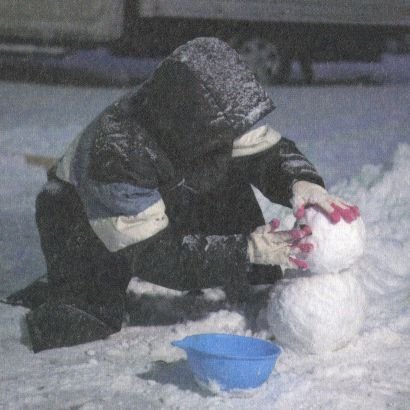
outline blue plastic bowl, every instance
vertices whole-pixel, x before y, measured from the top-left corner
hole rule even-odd
[[[246,389],[256,388],[265,382],[269,377],[274,367],[281,350],[278,346],[270,342],[257,338],[226,334],[199,334],[186,337],[182,340],[172,342],[173,345],[186,351],[190,368],[200,383],[207,385],[215,382],[221,390]]]

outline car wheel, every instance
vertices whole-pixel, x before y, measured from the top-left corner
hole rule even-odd
[[[238,47],[238,51],[250,68],[255,74],[259,81],[268,84],[274,84],[287,82],[289,78],[291,69],[291,60],[284,47],[277,43],[261,38],[255,38],[246,40]]]

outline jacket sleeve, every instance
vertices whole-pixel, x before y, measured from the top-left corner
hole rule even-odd
[[[220,286],[234,287],[240,283],[246,283],[246,275],[250,265],[247,254],[247,238],[243,235],[230,235],[226,236],[182,233],[176,231],[166,212],[165,204],[158,190],[139,187],[128,183],[113,183],[101,185],[94,183],[89,190],[88,199],[85,203],[90,227],[108,250],[120,257],[129,269],[132,276],[136,276],[162,286],[181,290]]]
[[[277,203],[290,207],[290,199],[292,195],[292,187],[295,182],[303,180],[318,184],[324,186],[323,180],[318,173],[315,168],[301,152],[297,148],[294,142],[286,138],[282,137],[273,146],[261,152],[251,155],[233,158],[233,171],[237,174],[242,174],[246,180],[257,188],[269,199],[273,202]]]
[[[215,236],[193,235],[183,235],[175,233],[172,226],[168,226],[165,230],[144,241],[119,251],[119,255],[123,256],[131,270],[132,275],[162,286],[180,290],[196,289],[221,286],[237,290],[247,283],[247,272],[251,269],[247,254],[247,238],[243,235]]]

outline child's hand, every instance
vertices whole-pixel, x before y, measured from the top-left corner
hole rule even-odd
[[[248,242],[248,255],[251,263],[265,265],[279,265],[285,268],[292,268],[307,269],[308,266],[304,259],[307,254],[313,249],[313,245],[308,243],[300,243],[301,240],[307,236],[311,235],[311,231],[308,226],[298,229],[294,229],[287,231],[276,231],[280,224],[279,220],[275,219],[268,224],[257,228],[254,232],[249,235]]]
[[[355,220],[361,215],[358,207],[347,203],[339,198],[331,195],[322,187],[316,184],[305,181],[298,181],[292,186],[293,196],[291,200],[294,214],[297,220],[301,219],[304,215],[305,207],[311,205],[317,206],[333,223],[337,223],[342,219],[349,223]]]

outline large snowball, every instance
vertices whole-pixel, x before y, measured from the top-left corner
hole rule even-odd
[[[274,288],[270,295],[267,307],[262,313],[265,317],[263,321],[268,325],[269,331],[273,333],[279,344],[288,347],[297,352],[310,353],[316,354],[336,350],[346,345],[360,330],[364,321],[366,301],[364,293],[359,283],[350,273],[346,272],[341,274],[325,274],[280,281]]]
[[[363,253],[365,242],[365,229],[364,224],[361,218],[349,223],[342,220],[335,224],[331,223],[327,217],[313,208],[307,208],[304,217],[299,223],[306,224],[310,226],[313,234],[304,240],[314,244],[314,249],[309,255],[307,259],[309,269],[317,273],[321,273],[332,272],[337,273],[352,266]]]

